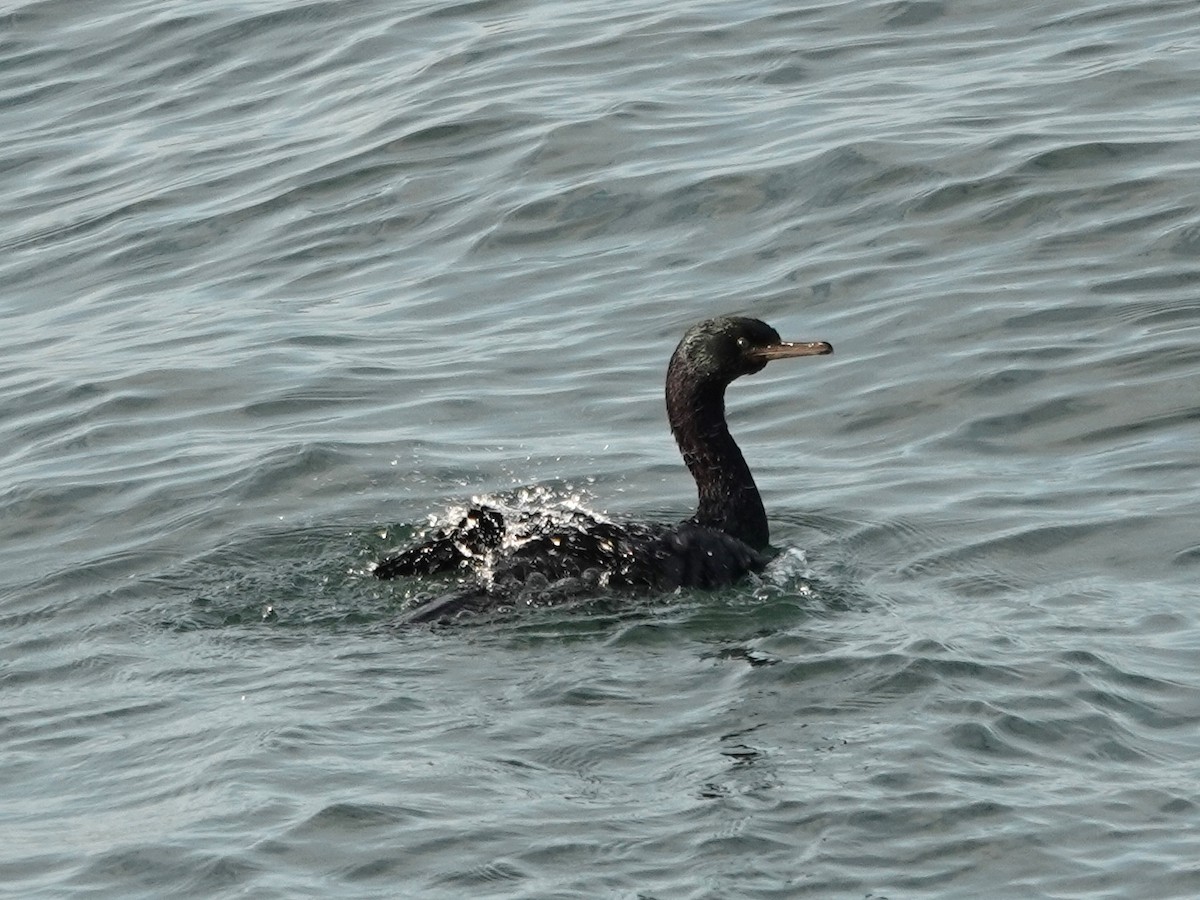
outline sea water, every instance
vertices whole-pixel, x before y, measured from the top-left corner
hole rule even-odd
[[[912,2],[240,2],[17,0],[0,17],[0,885],[19,897],[826,898],[1193,897],[1200,893],[1200,465],[1200,116],[1200,13],[1193,2],[1110,0],[1038,3]],[[832,341],[835,356],[778,363],[730,388],[729,421],[761,486],[779,556],[767,572],[732,589],[545,610],[445,628],[396,628],[401,611],[430,586],[372,579],[372,562],[476,497],[571,505],[609,516],[672,521],[690,513],[695,492],[666,428],[661,396],[666,359],[688,324],[723,312],[759,316],[790,339]]]

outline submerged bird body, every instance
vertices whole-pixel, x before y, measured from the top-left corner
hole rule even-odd
[[[760,371],[770,360],[832,353],[832,347],[825,342],[791,343],[782,341],[775,330],[756,319],[727,317],[703,321],[687,331],[673,354],[667,370],[666,403],[671,430],[698,489],[698,508],[692,517],[679,524],[617,524],[576,513],[563,522],[527,522],[515,540],[502,513],[490,507],[473,508],[456,525],[437,531],[424,542],[381,561],[373,572],[379,579],[476,569],[486,560],[489,582],[473,585],[413,609],[406,617],[409,622],[448,618],[466,609],[482,609],[511,602],[510,596],[529,584],[567,587],[600,585],[616,588],[671,590],[678,587],[714,588],[730,584],[766,565],[770,533],[764,507],[746,461],[728,429],[724,409],[724,390],[735,378]]]

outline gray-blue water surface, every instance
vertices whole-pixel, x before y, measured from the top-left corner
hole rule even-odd
[[[1048,3],[854,2],[220,2],[18,0],[0,15],[0,815],[0,883],[19,897],[781,898],[786,897],[1192,897],[1200,893],[1200,536],[1197,532],[1200,346],[1200,12],[1192,0],[1056,0]],[[831,340],[836,356],[774,365],[730,390],[730,421],[764,492],[779,558],[763,576],[730,590],[647,597],[628,604],[543,609],[446,628],[395,628],[400,611],[429,586],[371,579],[370,562],[476,496],[666,520],[687,516],[695,493],[665,427],[661,396],[664,362],[687,324],[729,311],[759,316],[790,338]]]

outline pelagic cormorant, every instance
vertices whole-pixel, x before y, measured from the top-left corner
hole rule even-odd
[[[765,565],[770,532],[762,501],[746,461],[727,428],[724,409],[724,389],[738,377],[760,371],[771,360],[832,353],[827,342],[784,342],[773,328],[754,318],[722,317],[699,322],[686,332],[667,365],[666,404],[671,430],[698,489],[699,503],[695,514],[679,524],[632,524],[603,522],[581,513],[551,529],[529,529],[513,540],[503,514],[490,507],[473,508],[456,524],[433,533],[427,541],[382,560],[373,571],[381,579],[478,568],[487,580],[418,606],[406,614],[405,621],[428,621],[509,603],[531,584],[544,588],[559,584],[629,588],[670,589],[682,586],[711,588],[730,584]]]

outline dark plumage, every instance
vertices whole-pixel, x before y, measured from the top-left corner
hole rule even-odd
[[[828,354],[833,348],[826,342],[784,343],[773,328],[753,318],[721,317],[702,322],[688,329],[669,362],[666,383],[666,402],[670,427],[698,489],[698,511],[680,524],[615,524],[579,514],[548,532],[538,520],[510,547],[504,547],[509,527],[500,511],[487,507],[472,509],[456,525],[437,531],[423,543],[384,559],[374,570],[375,577],[417,576],[472,569],[487,559],[490,577],[488,584],[467,587],[415,608],[406,615],[407,622],[447,618],[461,611],[502,605],[533,585],[553,599],[555,586],[566,594],[580,585],[667,590],[679,587],[712,588],[730,584],[766,565],[770,531],[761,498],[741,451],[728,431],[724,410],[724,390],[737,377],[758,372],[772,359]]]

